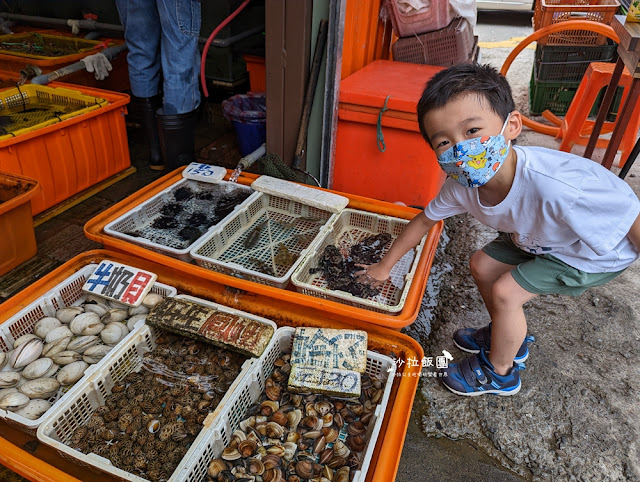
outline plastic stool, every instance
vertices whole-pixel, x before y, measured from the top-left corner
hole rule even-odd
[[[611,63],[594,62],[590,64],[577,90],[565,117],[561,119],[548,111],[543,112],[543,116],[560,127],[557,138],[563,138],[559,150],[569,152],[574,144],[587,145],[594,123],[587,119],[600,91],[609,85],[615,65]],[[638,130],[640,126],[640,102],[634,108],[632,117],[626,129],[619,147],[621,154],[619,166],[623,166],[629,154],[635,143]],[[618,85],[623,88],[623,93],[620,106],[624,105],[633,79],[625,67]],[[613,131],[616,122],[605,122],[601,133],[609,133]],[[599,139],[597,139],[596,147],[604,148],[608,147],[609,139]]]

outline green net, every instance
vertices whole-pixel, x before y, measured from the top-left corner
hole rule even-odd
[[[293,168],[282,161],[278,155],[269,153],[259,159],[257,164],[261,174],[281,179],[307,184],[312,185],[319,185],[318,181],[309,173],[300,169]]]

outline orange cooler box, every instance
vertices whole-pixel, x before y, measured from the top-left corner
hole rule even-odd
[[[335,160],[333,168],[332,189],[391,202],[401,201],[409,205],[425,206],[436,196],[446,177],[438,164],[434,153],[421,136],[418,126],[416,108],[426,82],[444,67],[439,67],[382,60],[378,59],[341,81]],[[381,116],[381,129],[386,148],[383,153],[378,149],[377,134],[378,118],[388,96],[387,109]]]

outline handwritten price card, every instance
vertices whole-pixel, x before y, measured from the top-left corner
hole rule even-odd
[[[141,304],[144,297],[148,294],[157,278],[156,274],[111,261],[103,260],[86,282],[82,288],[83,291],[128,305],[133,306],[137,306]]]
[[[225,168],[202,163],[192,162],[184,169],[182,174],[183,178],[199,181],[212,183],[216,183],[222,180],[225,176],[227,172]]]

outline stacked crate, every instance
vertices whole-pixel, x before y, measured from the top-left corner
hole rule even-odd
[[[478,57],[478,38],[474,37],[472,28],[467,20],[455,16],[447,0],[435,0],[425,1],[423,8],[407,10],[401,0],[386,0],[386,9],[391,19],[394,32],[399,38],[392,47],[393,59],[397,61],[412,63],[447,67],[455,64],[476,61]]]
[[[530,84],[530,115],[539,115],[547,109],[557,115],[565,115],[588,67],[591,62],[615,62],[617,58],[615,43],[603,35],[586,30],[566,30],[541,38],[537,43],[535,59]],[[620,5],[618,0],[539,0],[536,4],[533,20],[534,31],[567,20],[584,19],[609,24]],[[614,99],[612,113],[616,112],[619,105],[621,93],[619,90]],[[599,104],[599,99],[594,106],[591,114],[596,115]]]

